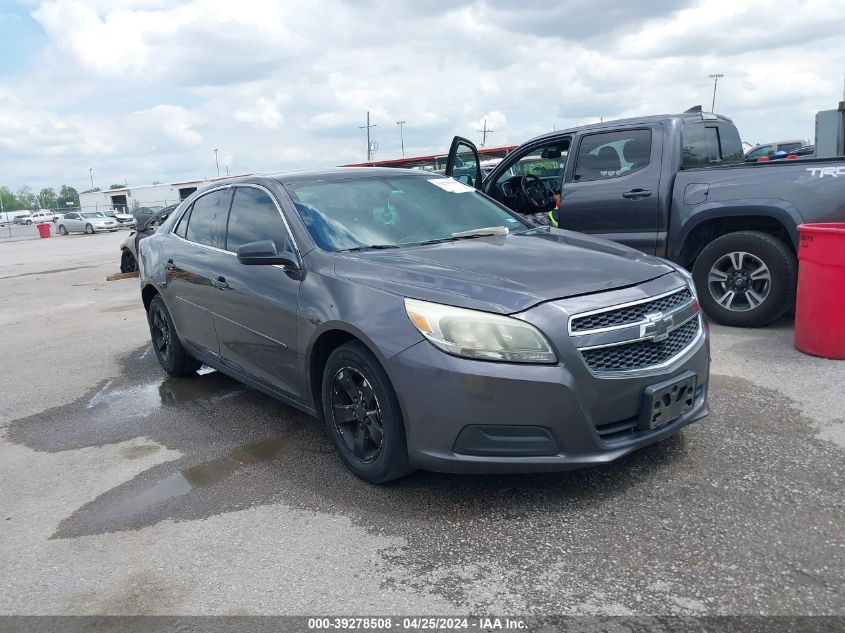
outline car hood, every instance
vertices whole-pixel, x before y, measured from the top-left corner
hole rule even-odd
[[[673,268],[663,261],[618,244],[567,231],[553,229],[548,232],[480,238],[438,244],[374,251],[336,253],[335,274],[340,277],[407,297],[464,307],[508,314],[522,311],[542,302],[636,285],[672,272]]]

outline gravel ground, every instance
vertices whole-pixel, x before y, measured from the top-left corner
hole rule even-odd
[[[120,234],[0,243],[0,358],[6,371],[0,406],[0,614],[398,614],[405,613],[634,614],[845,614],[845,495],[842,484],[845,473],[845,363],[803,356],[792,348],[789,321],[754,332],[713,326],[712,415],[674,437],[607,466],[557,474],[479,477],[418,473],[386,487],[367,486],[346,473],[318,422],[212,371],[187,379],[165,379],[151,351],[136,280],[104,282],[118,267]]]

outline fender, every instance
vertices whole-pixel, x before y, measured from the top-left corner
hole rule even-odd
[[[794,248],[797,248],[798,240],[797,226],[804,221],[796,207],[787,200],[776,198],[751,198],[747,199],[733,199],[708,202],[694,206],[678,205],[684,209],[678,216],[678,222],[670,226],[668,258],[678,262],[683,245],[694,229],[703,223],[711,220],[742,216],[755,216],[775,219],[785,227]]]

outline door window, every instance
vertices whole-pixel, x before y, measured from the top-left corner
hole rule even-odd
[[[261,240],[272,240],[275,244],[278,252],[291,251],[284,225],[278,209],[273,199],[264,191],[248,187],[237,187],[228,220],[226,243],[225,249],[235,253],[241,245]]]
[[[190,215],[187,219],[187,230],[185,236],[187,240],[200,244],[217,247],[218,243],[217,235],[218,219],[223,217],[225,203],[228,199],[228,190],[218,190],[200,197],[194,203]]]
[[[651,153],[651,130],[627,130],[586,135],[582,138],[578,152],[573,179],[577,182],[601,180],[623,176],[640,170],[648,166]]]

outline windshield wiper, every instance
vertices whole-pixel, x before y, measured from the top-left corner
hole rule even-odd
[[[493,226],[491,227],[487,227],[452,233],[451,237],[456,239],[487,236],[502,235],[509,235],[509,228],[505,226]]]
[[[418,243],[418,245],[427,245],[459,240],[470,239],[493,236],[505,236],[509,234],[509,227],[499,226],[495,226],[452,233],[450,237],[439,238],[428,240]]]
[[[375,244],[373,245],[364,245],[356,247],[346,249],[342,249],[338,252],[354,252],[373,249],[374,250],[398,248],[400,247],[396,245],[386,244]]]

